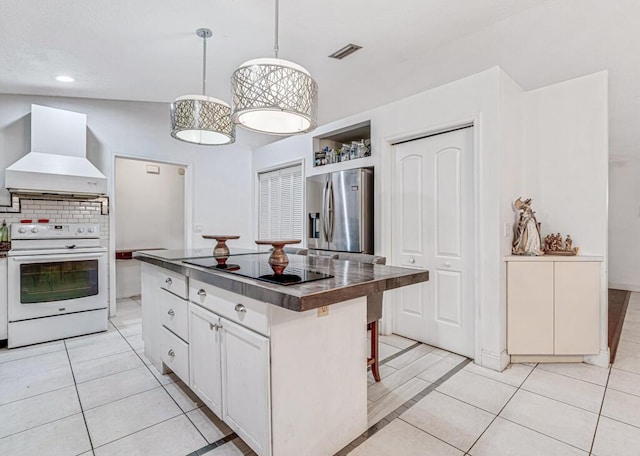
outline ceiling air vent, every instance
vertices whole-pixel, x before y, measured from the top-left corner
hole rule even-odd
[[[362,48],[363,47],[352,43],[350,43],[339,50],[328,56],[331,58],[340,59],[338,60],[342,59],[355,52]]]

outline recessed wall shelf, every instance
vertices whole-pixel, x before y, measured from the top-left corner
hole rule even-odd
[[[362,159],[371,155],[371,128],[370,121],[366,121],[351,126],[318,136],[313,138],[314,153],[313,162],[314,167],[354,160]]]

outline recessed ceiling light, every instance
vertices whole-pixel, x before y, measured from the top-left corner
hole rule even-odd
[[[55,80],[59,82],[63,82],[67,83],[74,82],[75,80],[73,77],[65,75],[60,75],[55,77]]]

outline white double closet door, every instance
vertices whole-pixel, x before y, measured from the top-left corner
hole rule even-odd
[[[429,270],[429,281],[400,289],[391,296],[394,310],[393,321],[394,333],[469,357],[474,358],[474,244],[473,171],[473,127],[394,145],[392,248],[393,265]]]

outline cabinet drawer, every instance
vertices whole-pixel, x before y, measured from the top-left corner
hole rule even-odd
[[[166,366],[170,368],[181,380],[187,384],[189,384],[189,349],[188,344],[183,341],[175,335],[165,328],[162,328],[161,345],[162,360]]]
[[[191,301],[231,321],[265,335],[269,335],[269,304],[227,291],[196,280],[191,280],[189,288],[189,295]]]
[[[188,301],[182,299],[170,293],[165,292],[161,292],[160,315],[161,323],[185,341],[189,343],[188,305]]]
[[[161,284],[161,288],[171,292],[178,296],[182,297],[184,299],[188,299],[188,293],[187,278],[184,276],[165,269],[163,269],[162,272]]]

